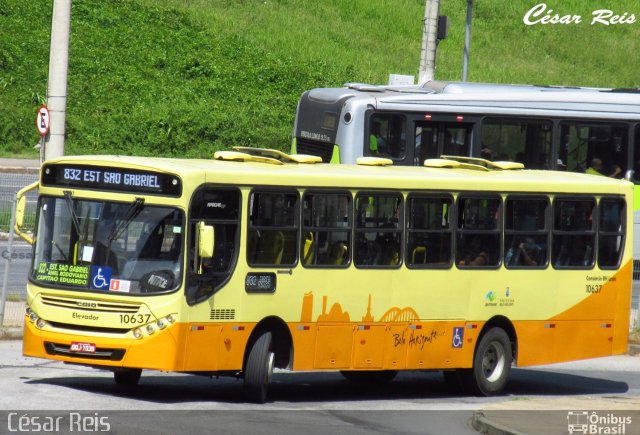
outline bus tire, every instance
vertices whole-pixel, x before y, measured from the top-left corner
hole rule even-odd
[[[363,371],[348,371],[344,370],[340,372],[344,378],[350,381],[359,382],[365,382],[386,383],[391,382],[395,378],[397,374],[397,370],[385,370]]]
[[[137,385],[141,377],[142,369],[133,369],[122,368],[114,370],[114,380],[117,385],[122,386],[132,387]]]
[[[244,394],[246,399],[251,402],[262,403],[266,401],[268,389],[271,381],[274,365],[274,359],[275,355],[271,348],[272,340],[272,336],[271,332],[265,332],[260,335],[252,345],[248,356],[244,373]]]
[[[496,395],[502,392],[507,382],[512,362],[512,349],[510,339],[504,330],[498,327],[494,327],[487,331],[481,338],[475,353],[472,369],[466,369],[461,371],[464,385],[470,393],[483,396],[487,396]]]

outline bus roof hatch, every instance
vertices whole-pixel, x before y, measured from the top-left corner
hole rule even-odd
[[[481,167],[487,170],[511,170],[524,169],[524,164],[518,162],[504,161],[490,161],[485,159],[479,158],[460,156],[454,156],[444,155],[439,159],[428,159],[431,160],[444,160],[457,162],[461,165],[459,167],[463,167],[462,165],[472,165],[475,167]],[[428,165],[426,160],[425,162],[425,166],[430,166],[437,165],[435,162]]]
[[[265,148],[243,147],[237,146],[232,148],[239,152],[255,156],[274,159],[284,163],[296,163],[313,164],[322,162],[322,157],[304,154],[287,154],[279,150]]]

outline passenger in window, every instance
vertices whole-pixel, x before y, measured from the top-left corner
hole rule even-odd
[[[374,122],[372,125],[370,139],[370,149],[373,154],[378,154],[382,152],[386,152],[386,146],[387,148],[386,139],[382,135],[382,125],[378,122]]]
[[[541,248],[536,244],[534,239],[528,236],[525,240],[510,248],[505,257],[505,263],[510,266],[536,266],[541,264]]]
[[[493,158],[491,149],[486,146],[483,145],[480,151],[480,156],[481,158],[486,160],[491,161],[492,159]]]
[[[489,263],[489,255],[486,249],[482,248],[482,241],[480,237],[476,235],[472,236],[463,252],[463,259],[459,261],[458,265],[465,266],[481,266],[485,265]]]
[[[622,171],[620,167],[616,165],[613,165],[613,171],[607,176],[603,171],[603,165],[602,160],[598,158],[591,159],[590,167],[586,171],[587,174],[604,176],[613,177],[617,177]]]

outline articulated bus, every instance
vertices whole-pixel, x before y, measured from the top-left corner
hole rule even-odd
[[[489,395],[503,392],[512,364],[520,367],[626,353],[631,291],[632,183],[584,174],[524,170],[520,164],[466,158],[428,159],[421,167],[400,167],[381,157],[362,158],[357,165],[323,165],[317,157],[246,149],[220,152],[211,161],[111,156],[66,157],[45,162],[41,169],[33,258],[28,280],[23,355],[112,370],[116,384],[137,385],[143,369],[242,377],[247,400],[265,402],[274,369],[339,371],[350,381],[389,381],[401,370],[442,370],[446,381],[475,394]],[[17,230],[23,217],[18,205]]]
[[[319,88],[305,92],[299,100],[294,127],[292,152],[319,156],[327,163],[355,163],[360,156],[379,156],[389,158],[397,165],[422,165],[425,159],[449,155],[480,157],[490,160],[521,162],[529,169],[547,169],[576,172],[586,172],[595,158],[601,161],[601,174],[629,179],[640,186],[640,90],[466,83],[432,81],[420,86],[379,86],[360,84],[347,84],[342,88]],[[635,192],[636,224],[640,235],[640,187]],[[636,258],[640,258],[640,237],[636,236],[634,247]],[[640,276],[640,261],[636,261],[636,275]]]

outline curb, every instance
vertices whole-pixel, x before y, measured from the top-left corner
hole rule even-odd
[[[491,435],[525,435],[524,433],[511,429],[505,426],[498,423],[492,422],[489,418],[485,417],[482,411],[475,411],[471,423],[473,428],[482,434]]]
[[[12,326],[10,327],[0,327],[0,339],[14,339],[12,340],[22,339],[23,335],[23,326]]]

